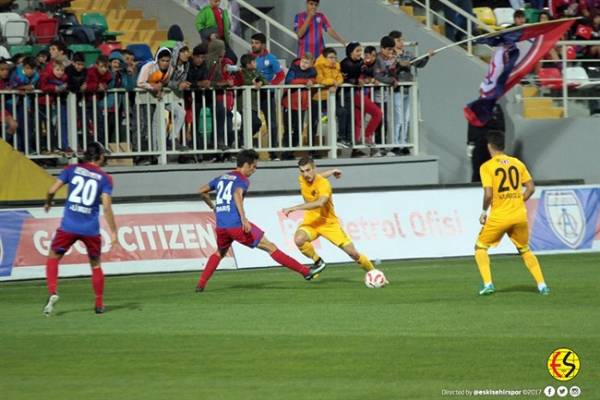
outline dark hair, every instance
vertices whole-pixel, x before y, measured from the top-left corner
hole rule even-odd
[[[262,33],[256,33],[250,38],[253,40],[259,41],[260,43],[265,44],[267,40],[265,35]]]
[[[202,43],[194,47],[192,53],[193,56],[202,55],[203,55],[207,54],[207,43],[205,42]]]
[[[28,56],[23,59],[22,64],[24,66],[28,66],[34,69],[38,66],[38,64],[35,58],[31,56]]]
[[[253,149],[246,149],[241,151],[240,151],[237,156],[237,162],[236,164],[238,168],[239,168],[243,167],[245,163],[251,164],[255,163],[259,158],[259,156],[257,152]]]
[[[525,12],[522,10],[516,10],[513,15],[513,19],[518,18],[526,18]]]
[[[245,54],[241,56],[240,60],[240,64],[243,68],[247,68],[247,67],[255,58],[253,55],[249,54]]]
[[[393,48],[395,47],[395,43],[394,39],[388,36],[384,36],[380,41],[380,46],[382,49],[385,48]]]
[[[58,50],[64,53],[66,53],[68,49],[66,44],[63,41],[59,40],[53,40],[49,45],[49,47],[53,46],[57,47]]]
[[[375,52],[376,54],[377,50],[374,46],[367,46],[366,48],[365,46],[364,53],[366,54],[370,54]]]
[[[95,64],[100,65],[105,64],[103,65],[107,65],[109,64],[109,60],[108,56],[104,55],[100,55],[96,60]]]
[[[186,45],[182,46],[179,50],[179,55],[184,52],[188,52],[190,50],[188,46]]]
[[[397,30],[393,30],[387,35],[393,39],[401,39],[402,37],[402,32]]]
[[[498,130],[490,130],[486,135],[486,137],[487,143],[497,150],[502,151],[505,149],[505,137],[503,132]]]
[[[127,49],[124,49],[120,50],[120,51],[123,56],[128,55],[135,56],[135,54],[131,51]]]
[[[37,53],[36,58],[40,56],[46,56],[49,60],[50,56],[50,52],[44,48]]]
[[[326,57],[330,54],[335,54],[337,57],[337,53],[335,49],[331,47],[325,47],[322,52],[322,54],[325,58]]]
[[[106,153],[106,151],[104,147],[101,143],[97,142],[90,142],[92,143],[88,143],[88,145],[84,153],[84,159],[89,162],[90,161],[94,162],[100,160],[101,156],[102,155]]]
[[[314,165],[314,161],[312,157],[308,156],[303,156],[298,162],[298,166],[301,167],[302,167],[308,164]]]
[[[85,56],[84,54],[80,52],[77,52],[73,54],[72,60],[74,63],[77,62],[85,62]]]

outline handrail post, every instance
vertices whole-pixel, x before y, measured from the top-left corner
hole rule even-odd
[[[568,95],[568,89],[566,76],[567,66],[567,46],[564,44],[562,44],[561,49],[562,74],[562,102],[564,118],[568,117],[568,103],[567,99]]]
[[[409,91],[411,108],[410,125],[409,125],[413,143],[414,155],[420,154],[420,111],[418,97],[418,84],[415,80],[411,85]]]
[[[467,31],[468,39],[470,39],[467,44],[468,53],[471,57],[473,54],[473,50],[472,37],[473,39],[472,32],[472,26],[471,22],[467,19]]]
[[[265,33],[267,41],[266,45],[269,52],[271,52],[271,25],[269,21],[267,20],[265,20],[266,24]]]
[[[336,100],[336,93],[331,91],[327,90],[328,94],[327,101],[327,113],[328,119],[327,126],[329,145],[330,148],[329,153],[329,158],[333,159],[337,159],[337,131],[336,108],[337,107]]]
[[[431,15],[430,0],[426,0],[425,4],[426,6],[426,11],[425,9],[426,15],[426,25],[427,29],[431,30]]]
[[[242,146],[248,149],[253,148],[253,136],[254,132],[252,130],[252,91],[250,86],[248,86],[243,88],[242,120],[243,118],[243,132],[244,138]]]
[[[164,117],[165,113],[165,103],[164,98],[160,98],[157,103],[155,112],[158,124],[157,129],[159,152],[159,165],[167,165],[167,153],[166,155],[167,147],[167,128]]]
[[[66,100],[67,114],[67,133],[68,141],[71,147],[76,152],[79,147],[77,141],[77,95],[74,93],[69,93]],[[78,160],[77,159],[76,155],[69,159],[69,164],[76,164]]]

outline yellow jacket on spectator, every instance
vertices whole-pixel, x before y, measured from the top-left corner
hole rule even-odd
[[[333,65],[327,58],[322,55],[320,55],[317,59],[314,66],[317,72],[316,83],[321,85],[328,86],[341,85],[344,81],[339,62],[335,62]],[[313,100],[320,101],[327,100],[326,89],[322,89],[313,96]],[[322,95],[320,99],[320,92],[322,92]]]

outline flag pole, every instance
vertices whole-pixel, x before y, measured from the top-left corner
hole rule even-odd
[[[473,41],[490,38],[502,34],[508,33],[522,29],[526,27],[538,26],[548,24],[553,24],[570,20],[577,20],[583,17],[573,17],[571,18],[566,18],[535,23],[526,24],[519,26],[512,26],[508,28],[498,31],[494,32],[490,32],[483,34],[457,42],[452,43],[434,50],[432,55],[434,55],[445,50]],[[420,56],[415,58],[409,62],[411,65],[425,58],[431,56],[428,54],[424,54]]]

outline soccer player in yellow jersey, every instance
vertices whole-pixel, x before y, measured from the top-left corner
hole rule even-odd
[[[290,208],[284,208],[282,211],[286,217],[292,212],[302,210],[306,211],[303,222],[298,228],[294,236],[295,243],[302,253],[313,260],[314,264],[313,269],[322,267],[326,264],[316,252],[311,242],[322,236],[345,252],[366,271],[374,269],[372,262],[364,255],[359,253],[350,239],[343,229],[335,213],[332,196],[332,188],[327,178],[332,175],[339,179],[342,172],[336,169],[327,171],[321,174],[317,173],[313,159],[309,157],[303,157],[298,163],[300,172],[299,181],[302,196],[305,202]]]
[[[488,295],[494,293],[495,289],[492,281],[488,249],[497,245],[506,233],[521,255],[526,266],[536,281],[539,293],[546,296],[550,291],[545,282],[538,260],[529,247],[529,232],[525,202],[531,197],[535,190],[533,181],[524,163],[519,160],[504,153],[505,146],[503,133],[498,131],[490,131],[487,136],[489,152],[492,158],[480,167],[481,182],[484,190],[483,211],[480,217],[480,223],[484,225],[477,239],[475,247],[475,257],[483,282],[483,288],[479,291],[479,295]],[[491,209],[488,216],[488,209],[491,205]]]

